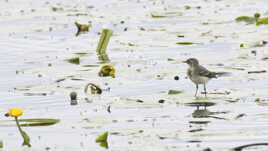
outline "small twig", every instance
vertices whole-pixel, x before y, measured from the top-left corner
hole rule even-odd
[[[248,71],[248,74],[259,73],[265,73],[267,71],[265,70],[261,70],[259,71]]]

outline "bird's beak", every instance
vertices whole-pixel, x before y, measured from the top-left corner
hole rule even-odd
[[[187,61],[182,61],[182,63],[187,63]]]

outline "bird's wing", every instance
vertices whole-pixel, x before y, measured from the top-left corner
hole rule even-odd
[[[192,72],[189,68],[187,71],[187,75],[188,77],[192,77]]]
[[[199,76],[201,76],[211,78],[217,78],[216,75],[216,73],[215,72],[211,72],[204,67],[203,66],[199,66],[199,68],[198,72]]]

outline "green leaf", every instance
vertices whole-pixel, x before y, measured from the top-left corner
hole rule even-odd
[[[191,45],[196,44],[198,43],[188,42],[178,42],[175,44],[184,45]]]
[[[103,142],[107,142],[108,134],[108,132],[106,132],[104,133],[96,139],[96,142],[100,142],[99,143]]]
[[[237,17],[236,20],[235,18],[236,22],[245,22],[249,24],[252,24],[256,22],[256,18],[247,16],[239,16],[241,17]]]
[[[163,15],[159,15],[154,13],[151,13],[151,17],[154,18],[163,18],[168,16]]]
[[[3,148],[3,141],[0,141],[0,148]]]
[[[257,21],[256,25],[267,24],[268,24],[268,17],[264,18],[263,18]]]
[[[78,57],[74,57],[76,58],[71,58],[66,60],[70,63],[79,65],[80,63],[80,58]]]
[[[25,127],[42,126],[46,126],[53,125],[59,122],[61,120],[57,119],[46,119],[36,118],[34,119],[19,119],[18,121],[23,123],[24,124],[20,124],[20,126]]]

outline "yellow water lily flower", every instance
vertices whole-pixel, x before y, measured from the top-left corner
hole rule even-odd
[[[8,113],[9,115],[13,117],[17,117],[23,114],[23,110],[19,108],[11,108]]]

